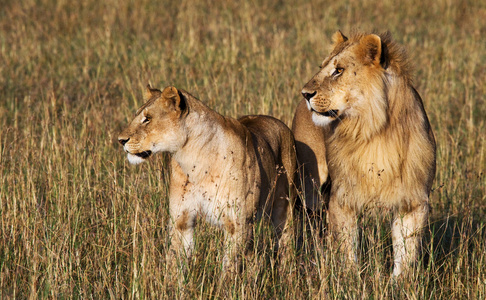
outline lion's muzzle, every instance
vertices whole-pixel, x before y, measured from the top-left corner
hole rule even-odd
[[[311,107],[311,111],[316,113],[322,116],[327,117],[337,117],[338,111],[339,110],[330,110],[322,112],[320,112]]]

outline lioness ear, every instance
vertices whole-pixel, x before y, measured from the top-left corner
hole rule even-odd
[[[146,89],[144,91],[143,95],[143,99],[146,101],[152,97],[151,87],[150,84],[147,84]]]
[[[182,111],[185,110],[186,105],[185,100],[182,94],[174,87],[167,87],[162,91],[162,96],[166,99],[171,100],[171,105],[175,108],[173,109],[178,110]]]
[[[178,92],[176,88],[172,86],[168,86],[170,87],[167,87],[163,90],[162,95],[166,98],[172,98],[176,96],[178,96]]]
[[[345,36],[344,36],[340,30],[339,30],[333,34],[332,39],[333,43],[336,45],[340,43],[346,42],[349,39]]]
[[[147,84],[146,88],[143,94],[143,99],[146,101],[152,98],[152,97],[159,96],[160,94],[160,90],[152,88],[150,84]]]
[[[380,63],[382,49],[381,44],[381,40],[379,36],[374,34],[370,34],[363,37],[360,42],[360,52],[361,56],[365,63],[370,63],[375,65],[379,65]]]

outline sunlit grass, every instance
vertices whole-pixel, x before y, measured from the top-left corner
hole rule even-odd
[[[486,295],[486,148],[486,55],[483,38],[486,33],[486,4],[482,1],[439,1],[429,4],[419,1],[295,1],[291,3],[263,1],[242,2],[188,1],[73,1],[28,0],[3,2],[0,11],[0,298],[49,298],[56,297],[105,298],[323,298],[409,298],[484,299]],[[270,114],[290,125],[302,86],[318,69],[329,48],[331,34],[340,28],[344,33],[356,28],[362,30],[391,31],[395,39],[407,48],[415,67],[415,85],[422,97],[437,140],[437,173],[431,196],[431,216],[417,273],[393,285],[389,280],[392,256],[388,216],[364,218],[361,224],[360,268],[355,272],[345,272],[336,255],[325,242],[324,215],[313,218],[302,215],[304,233],[302,247],[293,251],[293,263],[281,268],[273,253],[271,229],[264,226],[258,230],[254,257],[249,255],[242,273],[230,280],[224,279],[221,267],[222,234],[200,221],[195,254],[181,275],[183,286],[169,279],[164,259],[168,244],[167,235],[168,157],[163,154],[140,166],[129,165],[115,137],[142,103],[142,90],[148,82],[159,89],[171,84],[187,90],[221,113],[235,117],[245,114]]]

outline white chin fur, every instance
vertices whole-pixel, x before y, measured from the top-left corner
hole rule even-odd
[[[141,163],[144,162],[144,159],[132,154],[128,153],[127,156],[128,159],[130,163],[136,165]]]
[[[310,112],[312,109],[310,103],[310,101],[305,101],[308,109]]]
[[[317,126],[324,127],[330,124],[334,119],[335,118],[323,116],[313,112],[312,115],[312,119],[313,121]]]

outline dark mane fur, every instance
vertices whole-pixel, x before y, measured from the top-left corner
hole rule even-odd
[[[405,48],[396,43],[393,39],[391,33],[387,31],[387,32],[377,34],[380,38],[382,42],[382,55],[380,61],[384,69],[396,76],[401,77],[408,83],[411,84],[413,80],[412,76],[413,70],[406,51]],[[350,34],[350,36],[347,41],[337,45],[333,45],[333,50],[327,61],[334,56],[353,44],[359,43],[362,38],[368,34],[355,31]]]

